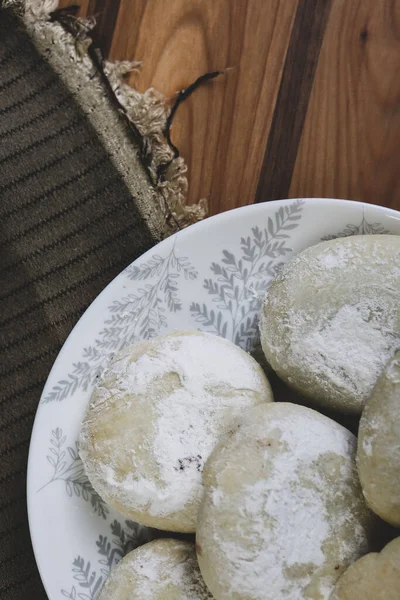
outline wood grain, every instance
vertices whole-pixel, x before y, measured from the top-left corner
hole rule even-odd
[[[400,5],[397,0],[367,0],[348,2],[341,0],[333,0],[302,137],[290,189],[290,196],[318,196],[348,198],[389,206],[400,209]]]
[[[289,189],[300,140],[306,115],[315,72],[331,4],[330,0],[305,0],[298,5],[293,26],[276,104],[258,185],[255,202],[261,202],[288,197]]]
[[[117,31],[116,26],[120,5],[120,0],[89,0],[89,3],[87,11],[90,15],[95,14],[97,23],[96,30],[96,40],[102,49],[105,56],[108,56],[112,45],[115,32]]]
[[[70,6],[74,6],[79,5],[80,9],[79,12],[79,16],[84,17],[92,13],[94,7],[89,8],[89,5],[91,0],[60,0],[59,3],[59,8],[64,8]]]
[[[173,101],[176,91],[186,87],[204,72],[233,67],[229,72],[200,89],[178,109],[171,136],[189,166],[189,201],[194,202],[203,197],[208,198],[211,214],[253,202],[258,188],[258,202],[280,197],[319,196],[350,198],[400,208],[400,184],[398,175],[400,157],[400,0],[203,0],[82,0],[81,15],[97,14],[99,21],[97,34],[106,53],[113,59],[143,60],[143,72],[130,81],[141,91],[153,86]],[[62,5],[74,4],[77,0],[62,0]]]
[[[208,199],[211,214],[252,202],[256,191],[266,142],[276,99],[293,21],[298,0],[264,0],[243,0],[236,2],[221,0],[217,3],[203,0],[175,0],[167,4],[162,0],[122,0],[111,52],[111,59],[129,58],[143,61],[142,74],[132,82],[142,91],[152,86],[172,99],[176,91],[186,87],[202,73],[233,67],[231,71],[200,89],[179,109],[173,125],[172,138],[186,160],[189,168],[189,203],[204,197]]]

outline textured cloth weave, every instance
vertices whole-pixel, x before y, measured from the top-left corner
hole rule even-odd
[[[0,241],[1,246],[0,311],[1,392],[0,409],[0,600],[46,599],[34,559],[28,529],[25,492],[28,449],[35,412],[45,380],[61,346],[79,317],[94,298],[123,268],[155,243],[148,226],[114,164],[104,149],[97,134],[58,77],[34,47],[21,24],[9,10],[0,11]]]

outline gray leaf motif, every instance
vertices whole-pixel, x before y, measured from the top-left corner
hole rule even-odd
[[[210,269],[214,276],[204,280],[204,287],[212,297],[216,309],[210,309],[206,304],[192,303],[190,307],[191,314],[202,327],[219,335],[230,339],[247,351],[253,351],[258,342],[258,315],[262,298],[270,282],[276,275],[282,264],[282,260],[293,250],[288,244],[291,236],[289,232],[298,227],[305,200],[298,199],[288,205],[278,208],[273,218],[269,216],[266,228],[262,229],[256,226],[251,229],[251,235],[242,238],[240,243],[241,253],[239,257],[228,250],[223,250],[221,262],[211,264]]]
[[[96,542],[97,551],[101,558],[99,558],[99,570],[93,570],[90,561],[86,561],[80,556],[76,557],[72,563],[72,567],[73,579],[78,583],[71,586],[71,592],[64,589],[60,590],[63,596],[72,600],[95,600],[103,582],[108,576],[112,568],[130,551],[149,541],[149,529],[131,521],[125,521],[124,525],[115,520],[110,524],[111,536],[110,540],[105,536],[99,535],[98,540]]]
[[[370,223],[366,220],[365,215],[363,210],[362,220],[358,225],[354,224],[347,224],[345,228],[341,232],[334,234],[325,236],[321,238],[321,241],[326,241],[331,240],[342,237],[347,237],[357,235],[385,234],[390,234],[389,230],[385,229],[380,223]]]
[[[159,334],[161,329],[167,326],[166,310],[172,313],[182,310],[182,302],[179,296],[179,279],[183,277],[188,280],[196,279],[198,274],[187,258],[177,256],[174,245],[172,249],[165,257],[155,254],[145,263],[129,266],[124,272],[131,281],[149,281],[133,293],[113,302],[108,308],[108,318],[104,321],[104,325],[93,345],[84,348],[81,360],[73,364],[72,372],[68,373],[65,378],[59,381],[44,398],[43,402],[61,401],[72,395],[79,389],[85,391],[94,384],[115,352],[130,344],[142,339],[148,339]]]
[[[37,491],[39,492],[52,483],[56,481],[63,481],[65,485],[65,491],[69,497],[75,496],[80,497],[85,501],[90,503],[92,508],[96,514],[106,519],[109,512],[108,506],[92,487],[85,473],[84,468],[78,453],[78,442],[75,443],[75,447],[65,446],[66,438],[61,428],[56,428],[52,433],[50,440],[49,453],[46,460],[51,464],[52,472],[51,478]]]

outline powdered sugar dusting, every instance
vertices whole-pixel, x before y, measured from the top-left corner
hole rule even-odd
[[[156,379],[172,372],[177,374],[186,392],[191,396],[203,395],[214,386],[227,386],[240,389],[249,385],[254,387],[260,383],[260,377],[254,368],[254,363],[247,354],[227,340],[210,334],[190,333],[167,335],[154,340],[154,350],[150,347],[149,351],[141,356],[134,362],[118,361],[118,356],[112,366],[113,373],[123,374],[123,378],[118,381],[119,388],[124,391],[133,391],[139,394],[147,392]]]
[[[100,596],[100,600],[115,600],[128,597],[134,600],[141,600],[157,598],[166,593],[177,600],[212,600],[199,571],[194,545],[188,542],[169,539],[162,539],[147,544],[131,552],[115,567]]]
[[[293,493],[282,497],[280,486],[286,478],[283,473],[278,471],[280,465],[276,465],[273,474],[269,479],[268,490],[266,490],[265,482],[261,481],[248,488],[245,503],[246,512],[257,528],[262,527],[265,513],[272,521],[271,525],[274,539],[280,540],[289,535],[292,539],[292,545],[283,552],[279,545],[268,545],[271,561],[277,562],[277,555],[281,554],[282,563],[288,568],[301,563],[317,566],[323,565],[325,558],[322,547],[329,533],[329,528],[326,508],[320,495],[313,490],[300,487]],[[265,563],[265,557],[258,556],[261,563]],[[279,573],[279,578],[283,577],[283,567]],[[292,536],[295,531],[297,536]],[[278,576],[278,568],[275,575]]]
[[[268,558],[267,563],[272,564],[272,573],[268,568],[264,585],[272,586],[277,596],[284,591],[288,583],[286,572],[291,568],[302,565],[312,566],[312,570],[323,565],[326,559],[323,547],[331,532],[326,503],[326,484],[319,475],[315,467],[316,458],[332,452],[346,458],[349,444],[343,439],[343,434],[338,436],[336,430],[325,427],[302,415],[294,419],[272,419],[268,425],[268,430],[279,430],[279,443],[287,445],[287,451],[275,456],[273,470],[267,481],[258,481],[247,489],[244,498],[246,514],[254,527],[254,534],[261,533],[264,538],[263,550],[256,555],[255,568],[260,574],[266,566],[266,551]],[[271,530],[265,529],[265,515],[271,523]],[[304,486],[304,475],[308,488]],[[268,460],[268,450],[264,455]],[[242,588],[243,594],[248,592]],[[240,585],[241,576],[237,581]]]
[[[378,301],[371,307],[371,301],[367,299],[353,305],[347,304],[343,306],[329,318],[325,316],[311,328],[307,320],[303,322],[303,315],[299,312],[291,315],[291,322],[298,330],[291,346],[292,358],[307,366],[308,370],[320,379],[326,379],[335,387],[346,391],[350,394],[366,399],[380,374],[399,343],[398,337],[394,335],[396,314],[396,307],[388,306],[383,307],[383,302]],[[389,322],[387,326],[383,327],[376,316],[385,309]]]
[[[245,390],[260,390],[261,381],[249,359],[228,342],[216,343],[216,338],[209,336],[188,336],[180,338],[165,338],[157,349],[157,357],[144,356],[137,361],[136,368],[142,381],[153,382],[155,378],[174,372],[179,376],[180,386],[169,395],[159,397],[155,408],[156,420],[152,451],[159,467],[161,479],[166,489],[159,495],[158,487],[150,490],[147,481],[143,478],[142,501],[150,504],[148,509],[151,514],[163,514],[167,511],[176,512],[195,498],[200,500],[202,492],[201,474],[205,463],[218,438],[218,433],[223,431],[231,420],[239,416],[243,409],[254,405],[252,394],[247,395]],[[135,374],[129,372],[124,384],[135,390]],[[215,389],[224,388],[224,394],[216,401]]]
[[[193,505],[193,521],[202,495],[202,473],[204,464],[219,438],[245,409],[272,398],[269,385],[261,369],[249,355],[228,341],[209,334],[185,333],[164,336],[151,342],[145,351],[133,360],[129,350],[116,357],[99,387],[108,389],[103,395],[122,407],[129,419],[137,411],[148,411],[148,418],[139,431],[141,442],[138,446],[137,432],[133,423],[131,448],[123,448],[132,455],[132,470],[121,475],[119,468],[120,457],[119,440],[115,441],[111,461],[108,452],[101,467],[102,477],[109,492],[125,504],[144,511],[153,516],[166,516],[177,513],[189,505]]]
[[[321,253],[316,262],[323,268],[328,269],[339,268],[343,266],[349,258],[349,252],[347,248],[343,246],[338,246],[333,248],[329,248],[324,252]]]
[[[400,346],[400,280],[398,275],[400,259],[400,237],[387,235],[368,235],[343,238],[321,243],[302,252],[286,265],[282,272],[268,290],[261,319],[261,337],[264,351],[272,367],[303,395],[327,405],[343,410],[360,413],[386,363]]]
[[[373,452],[372,453],[373,443],[373,438],[370,436],[365,436],[362,442],[362,447],[364,452],[367,457],[371,457]]]
[[[156,587],[160,586],[163,574],[165,577],[165,571],[167,564],[170,568],[172,566],[168,564],[168,556],[152,551],[151,548],[143,548],[144,552],[142,551],[140,556],[135,561],[135,557],[133,554],[130,562],[129,569],[136,577],[138,581],[137,582],[141,589],[141,591],[145,596],[150,597],[155,593]]]
[[[219,463],[215,475],[219,486],[206,491],[210,496],[211,516],[204,534],[215,531],[209,545],[217,545],[216,555],[227,557],[225,563],[218,565],[221,571],[227,570],[225,598],[236,596],[257,600],[267,600],[279,598],[308,598],[328,600],[337,575],[335,568],[337,562],[341,570],[366,550],[366,531],[359,518],[364,508],[356,477],[354,458],[356,442],[352,434],[337,424],[306,408],[281,403],[263,408],[258,407],[249,412],[250,422],[246,425],[246,419],[225,453],[231,461],[240,463],[242,455],[246,455],[245,446],[259,444],[258,458],[253,455],[254,471],[258,473],[260,467],[264,474],[245,484],[236,495],[226,491],[218,473],[223,472],[223,463]],[[220,514],[223,523],[235,521],[236,514],[237,536],[235,540],[221,528],[217,519]],[[199,536],[204,544],[202,530]]]
[[[400,349],[395,356],[395,357],[390,363],[387,367],[386,371],[386,375],[388,379],[391,383],[395,385],[400,383]]]
[[[386,430],[385,420],[375,415],[375,418],[368,418],[368,433],[365,432],[365,428],[359,429],[359,443],[361,443],[363,451],[368,458],[371,458],[373,454],[373,446],[379,432]],[[364,411],[363,416],[363,421],[360,423],[365,423],[365,418],[367,411]]]

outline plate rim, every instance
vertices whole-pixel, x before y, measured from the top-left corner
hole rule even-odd
[[[45,388],[64,352],[65,348],[74,332],[90,310],[99,303],[127,267],[139,260],[154,252],[155,248],[192,234],[190,232],[197,231],[226,220],[239,213],[261,212],[267,208],[272,208],[289,204],[297,200],[305,201],[311,209],[315,205],[323,203],[332,205],[339,203],[351,207],[359,207],[365,209],[372,208],[388,216],[400,221],[400,211],[389,207],[353,200],[323,197],[297,197],[270,201],[238,207],[206,218],[184,229],[179,231],[155,244],[145,252],[133,260],[112,279],[92,301],[86,308],[69,333],[58,353],[49,372],[40,395],[36,409],[30,438],[26,474],[26,500],[29,532],[36,565],[44,588],[49,600],[52,600],[46,584],[46,580],[33,533],[34,510],[33,506],[33,475],[34,469],[33,450],[40,425],[39,411],[42,401]]]

